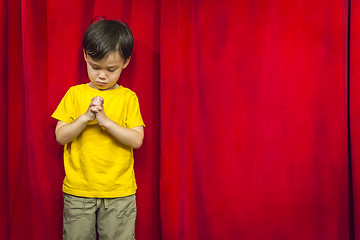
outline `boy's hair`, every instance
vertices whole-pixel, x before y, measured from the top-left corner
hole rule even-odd
[[[99,60],[106,56],[110,51],[118,50],[121,56],[126,60],[131,56],[134,41],[132,33],[129,27],[124,23],[119,21],[111,20],[102,20],[104,19],[98,21],[91,24],[86,31],[84,35],[83,42],[83,49],[92,59]]]

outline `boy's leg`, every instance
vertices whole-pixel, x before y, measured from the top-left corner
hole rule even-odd
[[[64,194],[64,200],[63,223],[63,240],[73,239],[96,240],[96,231],[95,227],[96,221],[96,199],[78,197],[66,194]]]
[[[136,207],[136,199],[135,195],[125,197],[112,199],[103,199],[101,207],[98,211],[98,221],[97,219],[99,238],[101,240],[114,240],[118,239],[125,240],[130,240],[135,239],[135,231]]]

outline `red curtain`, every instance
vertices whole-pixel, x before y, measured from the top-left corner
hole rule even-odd
[[[346,7],[343,1],[324,1],[162,1],[161,42],[161,174],[160,184],[162,233],[165,239],[349,239],[349,222],[346,84]]]
[[[136,229],[137,239],[248,239],[330,239],[360,239],[360,212],[358,203],[360,199],[359,136],[360,111],[357,94],[360,86],[356,81],[359,62],[356,45],[359,41],[358,2],[351,2],[351,12],[347,1],[324,0],[287,1],[283,0],[267,1],[253,0],[231,1],[161,0],[82,1],[58,0],[2,0],[0,6],[1,47],[0,68],[2,87],[0,91],[2,113],[0,150],[4,157],[0,162],[0,191],[4,194],[0,206],[0,239],[61,239],[62,219],[62,199],[61,188],[63,176],[62,149],[55,141],[54,130],[56,123],[50,116],[69,87],[76,84],[88,82],[81,48],[82,34],[95,16],[105,16],[109,19],[121,19],[130,25],[135,38],[134,53],[130,64],[121,77],[121,84],[134,90],[139,98],[142,114],[146,124],[144,145],[135,154],[135,170],[138,186],[138,213]]]
[[[62,195],[61,188],[64,175],[62,156],[62,147],[58,145],[54,139],[54,129],[56,122],[50,116],[70,86],[87,82],[85,65],[81,48],[83,34],[94,16],[105,16],[110,19],[121,19],[131,25],[135,38],[135,48],[131,63],[122,76],[121,83],[135,91],[140,99],[142,113],[146,126],[146,140],[142,148],[136,151],[136,174],[139,190],[137,196],[139,210],[136,235],[138,239],[160,239],[159,190],[159,107],[159,22],[160,16],[154,1],[111,1],[17,0],[2,1],[2,15],[1,30],[3,34],[2,43],[5,47],[1,53],[1,68],[3,89],[1,87],[1,106],[5,112],[1,118],[1,126],[3,131],[1,149],[5,156],[1,161],[1,190],[4,194],[1,206],[1,226],[0,239],[61,239],[62,227]]]
[[[353,197],[352,196],[353,203],[353,209],[349,209],[353,215],[354,221],[353,227],[354,229],[356,240],[360,239],[360,150],[359,146],[360,142],[360,74],[359,70],[360,62],[360,45],[359,47],[360,39],[360,1],[351,1],[350,22],[350,27],[349,32],[350,38],[349,47],[350,51],[349,58],[350,75],[349,82],[349,108],[350,118],[351,156],[351,164],[352,188],[351,186]]]

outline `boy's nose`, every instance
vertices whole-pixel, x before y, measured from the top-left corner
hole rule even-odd
[[[98,76],[99,78],[103,79],[107,78],[106,77],[105,73],[101,71]]]

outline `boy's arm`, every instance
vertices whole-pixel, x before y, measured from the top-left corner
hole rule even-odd
[[[108,118],[106,119],[108,120],[101,122],[101,126],[103,127],[113,136],[120,142],[125,145],[133,148],[136,149],[140,148],[143,142],[144,134],[144,130],[143,126],[138,126],[131,129],[119,125],[110,119]]]
[[[100,126],[104,128],[121,143],[132,148],[136,149],[140,148],[143,142],[144,134],[144,130],[143,126],[138,126],[130,129],[120,125],[108,118],[104,112],[103,103],[103,99],[99,97],[95,97],[92,99],[91,106],[97,107],[94,111],[97,121]]]
[[[59,144],[64,145],[70,142],[82,132],[88,124],[88,122],[94,119],[95,119],[95,113],[97,107],[92,105],[90,105],[88,110],[83,114],[78,117],[77,119],[70,123],[66,123],[61,121],[58,121],[55,131],[56,139]]]

